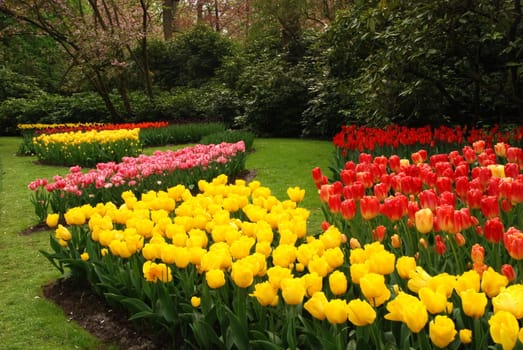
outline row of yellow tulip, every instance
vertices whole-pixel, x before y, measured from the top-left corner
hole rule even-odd
[[[307,234],[308,211],[298,206],[305,194],[301,188],[289,188],[289,199],[280,201],[256,180],[248,184],[241,180],[229,185],[227,176],[220,176],[209,182],[201,180],[198,185],[200,193],[195,195],[182,185],[163,191],[144,193],[139,199],[131,191],[123,194],[124,205],[117,207],[111,202],[72,208],[65,215],[66,226],[59,225],[59,215],[51,214],[47,221],[51,227],[56,226],[54,253],[46,255],[58,266],[68,265],[76,276],[87,276],[91,283],[130,307],[134,318],[148,317],[174,334],[184,334],[184,328],[194,331],[185,341],[205,347],[212,343],[224,345],[229,341],[219,334],[235,333],[231,341],[237,346],[269,342],[276,348],[344,348],[348,345],[372,344],[373,348],[448,348],[469,347],[481,348],[500,343],[504,350],[520,346],[523,341],[520,320],[523,316],[523,284],[512,282],[504,275],[490,268],[481,275],[473,269],[458,275],[443,272],[430,276],[413,256],[396,256],[379,241],[361,246],[357,240],[350,240],[333,224],[316,236]],[[245,331],[246,340],[237,335],[238,331]],[[180,310],[174,317],[170,313]]]

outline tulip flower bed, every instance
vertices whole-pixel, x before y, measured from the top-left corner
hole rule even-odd
[[[279,200],[257,181],[229,183],[226,175],[198,182],[198,194],[181,185],[137,195],[130,191],[122,192],[123,205],[107,202],[71,208],[64,215],[67,226],[60,226],[58,214],[48,215],[47,222],[50,227],[58,225],[51,239],[52,252],[43,252],[60,271],[70,270],[74,278],[85,280],[111,302],[127,308],[133,320],[144,321],[162,336],[169,336],[175,346],[191,348],[225,348],[328,349],[365,348],[381,349],[492,348],[496,343],[505,350],[523,346],[523,261],[523,175],[523,150],[503,143],[489,149],[483,141],[458,151],[429,155],[423,150],[413,153],[411,159],[360,154],[358,162],[349,161],[340,172],[340,181],[330,183],[318,167],[311,172],[319,191],[326,219],[322,232],[316,234],[308,233],[306,223],[310,212],[298,206],[305,193],[299,188],[288,188],[289,199]]]
[[[123,129],[128,130],[139,129],[143,130],[164,128],[169,126],[169,122],[143,122],[141,123],[122,123],[118,124],[104,123],[82,123],[44,124],[40,123],[36,124],[18,124],[18,130],[21,132],[23,140],[19,148],[18,153],[20,155],[35,155],[35,146],[33,142],[34,137],[45,134],[46,135],[61,133],[70,133],[107,130],[118,130]]]
[[[495,143],[509,143],[514,146],[522,146],[523,138],[523,126],[516,126],[504,131],[498,125],[491,128],[477,128],[462,126],[456,126],[450,127],[442,126],[435,128],[428,126],[414,128],[397,125],[390,125],[383,128],[379,128],[351,125],[342,126],[341,131],[333,137],[333,141],[337,150],[336,167],[342,169],[346,161],[351,160],[356,161],[358,152],[364,152],[376,155],[395,154],[405,157],[422,148],[430,148],[433,153],[447,153],[480,140],[484,142],[488,147],[492,147]]]
[[[130,130],[138,128],[140,129],[151,128],[160,128],[167,127],[170,123],[163,121],[159,122],[124,123],[115,124],[109,123],[76,123],[54,124],[18,124],[18,129],[21,130],[22,134],[30,134],[31,137],[43,134],[67,133],[70,132],[85,132],[94,130],[98,131],[107,130],[115,130],[126,129]]]
[[[139,137],[140,128],[129,130],[127,129],[78,132],[57,133],[48,135],[42,134],[33,138],[33,146],[35,154],[39,161],[47,164],[71,166],[93,166],[100,162],[119,161],[125,156],[137,156],[141,151],[141,145]]]
[[[44,221],[49,211],[62,215],[70,208],[81,205],[103,203],[110,201],[117,205],[122,203],[121,194],[131,189],[136,193],[142,193],[151,190],[164,189],[181,183],[190,189],[196,188],[198,179],[211,179],[219,174],[225,174],[229,176],[235,176],[245,169],[245,147],[243,141],[234,143],[227,143],[191,146],[175,151],[155,151],[152,156],[142,155],[135,157],[123,157],[121,162],[97,163],[96,168],[85,171],[79,166],[71,167],[69,173],[64,176],[56,175],[51,181],[45,178],[36,179],[27,186],[32,192],[31,199],[40,222]]]

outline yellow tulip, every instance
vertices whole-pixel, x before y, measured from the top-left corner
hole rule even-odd
[[[303,280],[298,278],[287,278],[281,281],[281,286],[282,296],[286,304],[292,305],[296,305],[302,302],[306,292],[305,286]]]
[[[259,283],[254,286],[255,290],[249,295],[256,298],[259,303],[263,306],[275,306],[278,304],[279,298],[277,293],[277,289],[274,289],[270,282],[266,281],[265,282]]]
[[[358,299],[353,299],[347,304],[347,308],[348,318],[350,322],[357,326],[364,326],[372,324],[376,318],[376,312],[372,306],[368,302]]]
[[[326,316],[325,313],[325,308],[328,303],[328,301],[325,295],[322,291],[318,291],[313,294],[311,298],[304,303],[304,308],[315,318],[319,320],[324,320]]]
[[[488,321],[489,325],[490,335],[493,341],[498,344],[502,345],[503,350],[510,350],[514,348],[516,344],[518,338],[519,332],[519,327],[518,322],[515,316],[511,313],[504,310],[494,313]]]
[[[296,248],[294,245],[284,244],[283,245],[279,245],[272,251],[273,263],[274,265],[284,267],[289,267],[293,264],[296,259]]]
[[[68,209],[64,215],[65,220],[68,225],[81,225],[85,224],[86,220],[86,217],[81,207],[76,207]]]
[[[157,264],[151,261],[146,261],[143,266],[143,274],[145,278],[148,282],[156,283],[159,279],[163,283],[172,281],[172,276],[171,269],[166,265],[162,263]]]
[[[321,291],[323,286],[323,278],[316,273],[314,271],[303,276],[305,284],[307,295],[310,296],[314,295],[317,292]]]
[[[88,259],[90,258],[88,253],[87,252],[83,252],[80,256],[81,260],[86,261],[90,260]]]
[[[326,257],[315,255],[309,263],[307,267],[308,267],[309,272],[314,272],[323,277],[326,277],[331,270],[332,272],[332,269],[325,258]]]
[[[523,284],[514,284],[502,289],[496,297],[492,298],[492,302],[493,308],[494,313],[503,310],[507,311],[511,313],[518,319],[523,318]]]
[[[210,270],[205,273],[205,277],[207,284],[210,288],[215,289],[222,287],[225,283],[225,276],[223,271],[219,269],[212,269],[214,270]]]
[[[280,266],[273,266],[268,269],[267,272],[268,279],[271,284],[275,289],[279,289],[281,286],[281,281],[288,278],[292,278],[292,272],[289,268],[285,268]]]
[[[253,282],[254,276],[251,266],[243,261],[244,260],[240,260],[233,263],[232,266],[231,277],[234,282],[238,287],[242,288],[246,288],[250,286]]]
[[[480,286],[481,277],[476,270],[470,270],[465,272],[461,275],[457,277],[455,287],[454,287],[458,295],[463,291],[470,289],[474,290],[475,292],[479,292]]]
[[[299,203],[300,202],[304,199],[305,194],[305,190],[300,188],[301,187],[292,187],[287,189],[287,194],[289,197],[291,201]]]
[[[56,213],[51,213],[53,214],[48,214],[46,218],[46,223],[49,228],[55,228],[58,224],[60,216],[60,214]]]
[[[428,283],[432,278],[421,266],[417,266],[415,270],[410,272],[409,277],[409,281],[407,282],[407,286],[409,290],[416,293],[423,287],[428,285]]]
[[[464,313],[468,316],[474,318],[479,318],[483,316],[485,312],[485,308],[487,304],[488,300],[484,292],[479,293],[473,290],[475,289],[468,289],[463,291],[459,294],[462,302],[462,308]]]
[[[334,269],[342,265],[343,265],[344,261],[345,261],[345,257],[340,247],[333,247],[335,248],[330,248],[325,250],[323,256],[326,260],[330,267]]]
[[[345,293],[347,289],[347,280],[346,275],[342,272],[338,270],[331,273],[328,280],[329,281],[329,285],[331,292],[335,295],[340,295]]]
[[[418,292],[418,294],[420,299],[426,307],[428,311],[432,314],[438,314],[445,311],[447,308],[447,299],[445,294],[441,292],[437,292],[428,287],[422,287]]]
[[[360,284],[360,281],[362,277],[369,273],[369,267],[367,263],[355,263],[357,264],[352,264],[350,267],[350,271],[351,279],[354,284]]]
[[[368,258],[370,272],[377,273],[383,275],[388,275],[394,271],[395,263],[395,255],[385,250],[373,254]]]
[[[328,321],[333,324],[340,324],[346,322],[348,318],[347,304],[345,300],[341,299],[334,299],[327,302],[324,307],[325,314]]]
[[[402,256],[397,259],[396,264],[396,269],[400,277],[404,279],[408,279],[411,272],[411,271],[415,271],[416,267],[416,261],[414,257],[406,256]]]
[[[198,308],[201,304],[201,298],[194,296],[192,296],[191,299],[191,305],[196,308],[197,306]]]
[[[70,240],[71,240],[72,236],[70,231],[64,226],[60,224],[58,224],[58,226],[56,230],[55,231],[55,237],[60,240],[62,240],[66,242]]]
[[[492,298],[499,294],[500,290],[508,285],[508,278],[502,274],[498,273],[491,266],[485,271],[483,272],[481,280],[481,289],[486,293],[489,298]]]
[[[466,344],[470,344],[472,341],[472,331],[469,329],[462,329],[459,331],[459,335],[461,343]]]
[[[369,273],[360,278],[360,287],[363,294],[368,301],[371,305],[376,307],[381,305],[390,298],[391,294],[385,283],[384,276],[379,274],[373,273]]]
[[[429,323],[429,336],[431,340],[437,347],[442,348],[446,348],[454,339],[457,333],[455,326],[454,321],[447,316],[443,315],[437,315],[434,320]]]
[[[393,321],[399,321],[405,323],[410,330],[414,333],[419,333],[425,326],[428,321],[428,313],[425,305],[417,298],[404,292],[399,292],[397,296],[386,305],[386,308],[389,313],[384,316],[385,319]]]

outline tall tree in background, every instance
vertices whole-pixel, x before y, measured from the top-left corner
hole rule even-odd
[[[132,51],[137,45],[146,50],[148,36],[151,30],[150,16],[149,12],[151,0],[130,1],[120,0],[80,0],[75,2],[69,1],[45,0],[6,0],[0,3],[0,12],[19,21],[32,25],[42,33],[49,36],[59,44],[70,57],[70,69],[78,69],[100,95],[115,121],[123,119],[109,95],[113,86],[119,93],[127,115],[133,114],[129,101],[127,83],[128,69],[133,58]],[[144,85],[149,93],[152,93],[150,78],[147,64],[142,57],[135,57],[136,63],[144,73]]]

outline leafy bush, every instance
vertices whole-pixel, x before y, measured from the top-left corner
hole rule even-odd
[[[149,51],[150,66],[155,76],[155,82],[165,89],[169,89],[178,86],[189,86],[196,87],[201,85],[211,78],[215,76],[216,69],[219,68],[225,56],[230,55],[232,48],[232,43],[226,38],[204,26],[197,26],[192,30],[177,37],[173,40],[167,43],[161,42],[153,42],[150,44]]]
[[[244,99],[245,109],[244,115],[236,119],[238,126],[250,129],[256,133],[264,136],[293,137],[301,135],[301,116],[308,100],[308,93],[305,79],[299,67],[293,67],[278,59],[261,61],[246,68],[241,76],[239,84],[242,98]]]
[[[205,136],[198,142],[204,144],[218,144],[223,142],[234,143],[243,140],[245,144],[246,151],[252,150],[253,145],[255,137],[254,133],[249,131],[241,130],[227,130],[221,132],[213,133]]]

